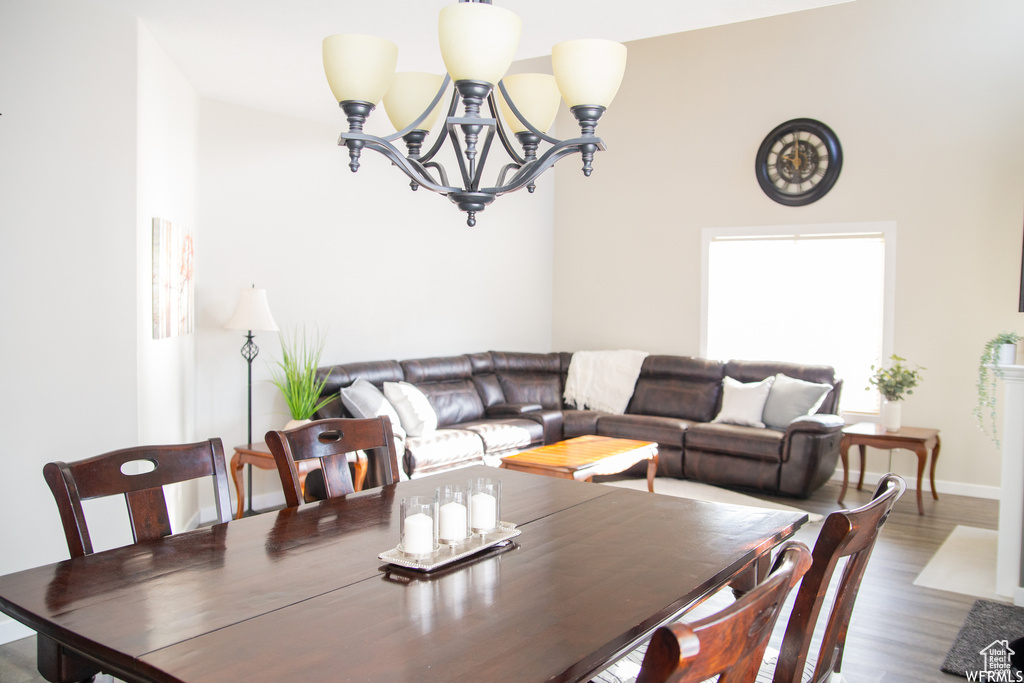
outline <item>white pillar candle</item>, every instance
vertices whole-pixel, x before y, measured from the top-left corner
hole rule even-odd
[[[406,517],[404,526],[403,547],[404,552],[417,555],[430,554],[433,550],[433,519],[428,515],[421,513],[417,513]]]
[[[439,524],[440,528],[439,535],[440,539],[447,541],[458,541],[466,538],[467,516],[466,506],[460,503],[453,501],[440,506],[439,513]]]
[[[471,511],[472,529],[480,531],[487,531],[497,527],[496,510],[496,500],[494,496],[486,493],[477,493],[472,496],[471,503]]]

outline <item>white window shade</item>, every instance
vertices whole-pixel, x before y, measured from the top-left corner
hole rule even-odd
[[[891,353],[892,254],[895,244],[895,225],[881,224],[728,230],[704,230],[705,354],[708,358],[779,361],[831,365],[844,383],[840,405],[847,412],[878,413],[878,392],[866,391],[871,368]]]

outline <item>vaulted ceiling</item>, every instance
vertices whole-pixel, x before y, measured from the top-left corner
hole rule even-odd
[[[399,45],[399,70],[444,72],[437,44],[437,14],[450,0],[417,0],[410,2],[319,0],[85,0],[138,17],[201,96],[268,111],[318,121],[338,123],[342,118],[326,84],[321,61],[321,40],[333,33],[365,33],[390,39]],[[852,0],[651,0],[641,3],[618,0],[496,0],[498,4],[520,15],[524,25],[517,59],[546,56],[554,43],[575,38],[604,38],[624,42],[837,4]]]

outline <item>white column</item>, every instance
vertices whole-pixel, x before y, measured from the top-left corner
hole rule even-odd
[[[1024,366],[1016,365],[1001,366],[1004,374],[1003,380],[1002,423],[1000,432],[1002,448],[1001,489],[999,512],[998,549],[996,572],[996,595],[1012,599],[1016,605],[1024,605],[1024,590],[1021,579],[1022,555],[1022,533],[1024,529]]]

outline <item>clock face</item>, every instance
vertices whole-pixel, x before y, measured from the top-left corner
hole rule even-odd
[[[788,206],[802,206],[818,200],[830,190],[838,178],[842,163],[842,151],[836,134],[823,123],[812,119],[795,119],[782,124],[769,133],[759,148],[756,158],[755,168],[759,184],[765,193],[775,201]]]

